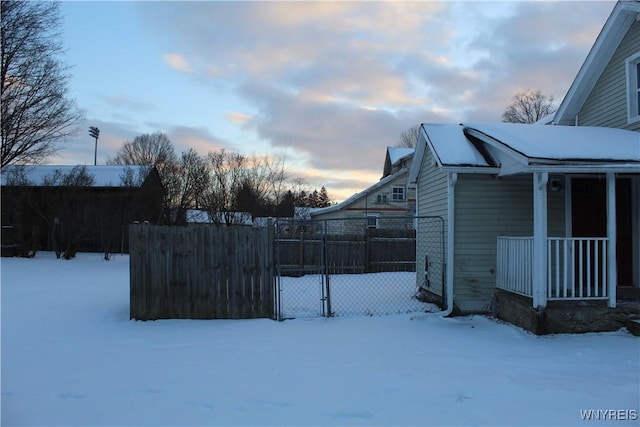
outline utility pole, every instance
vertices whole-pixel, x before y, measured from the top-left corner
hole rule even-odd
[[[98,128],[94,126],[90,126],[89,129],[89,135],[95,139],[94,162],[94,165],[97,165],[97,143],[100,131],[99,128]]]

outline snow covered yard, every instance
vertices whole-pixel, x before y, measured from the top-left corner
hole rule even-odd
[[[278,322],[266,319],[197,321],[177,320],[142,322],[129,320],[128,256],[118,256],[106,263],[99,254],[83,254],[71,261],[56,260],[51,253],[39,253],[35,259],[1,259],[2,376],[2,425],[323,425],[386,425],[390,426],[471,425],[636,425],[640,398],[640,340],[625,332],[539,337],[480,316],[443,319],[436,313],[301,319]],[[580,410],[619,410],[614,417],[628,420],[583,421]],[[609,413],[591,413],[592,417],[613,418]]]

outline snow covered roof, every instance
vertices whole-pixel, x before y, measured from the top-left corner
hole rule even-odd
[[[387,184],[400,176],[407,174],[409,171],[408,167],[397,172],[382,179],[375,184],[358,193],[357,193],[337,204],[323,208],[315,208],[309,212],[312,218],[318,215],[341,210],[352,204],[358,200],[373,192]]]
[[[391,165],[395,165],[399,161],[404,159],[410,156],[415,152],[414,148],[398,147],[387,147],[387,151]]]
[[[602,172],[606,171],[640,173],[640,133],[627,130],[599,127],[551,126],[505,123],[467,123],[459,125],[451,124],[422,124],[417,155],[418,161],[413,163],[409,178],[409,183],[416,183],[421,169],[425,150],[430,149],[434,156],[438,167],[448,172],[486,173],[503,175],[536,171],[577,172]]]
[[[473,130],[485,135],[484,141],[498,148],[503,147],[528,158],[531,163],[540,160],[579,161],[590,162],[595,161],[618,162],[640,162],[640,133],[620,129],[600,127],[574,126],[540,126],[524,124],[502,123],[466,123],[464,127],[466,134]]]
[[[186,214],[186,219],[187,223],[203,223],[207,224],[209,223],[213,223],[208,212],[209,211],[197,209],[187,209]]]
[[[464,134],[462,125],[448,124],[423,124],[424,136],[429,144],[433,149],[437,162],[443,166],[449,165],[483,167],[489,167],[491,166],[474,145],[470,143]]]
[[[86,172],[93,177],[94,181],[91,187],[119,187],[132,186],[132,183],[142,183],[148,174],[152,166],[122,165],[113,166],[109,165],[92,166],[79,166],[87,169]],[[26,180],[29,185],[39,186],[43,185],[46,179],[50,179],[56,174],[69,174],[73,169],[79,167],[72,165],[26,165],[22,166],[14,165],[10,165],[2,168],[0,177],[1,185],[8,185],[7,181],[14,177],[19,173],[21,178]],[[127,185],[126,179],[128,173],[131,179]]]

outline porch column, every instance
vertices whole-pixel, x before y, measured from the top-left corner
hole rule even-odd
[[[547,191],[548,173],[544,172],[533,173],[533,268],[532,274],[533,288],[533,308],[542,308],[546,307],[547,288],[547,227]]]
[[[608,266],[607,272],[608,276],[609,308],[616,308],[617,269],[617,254],[616,248],[617,244],[616,237],[617,228],[616,223],[616,184],[615,173],[610,172],[606,174],[607,198],[607,237],[609,238],[607,260]]]

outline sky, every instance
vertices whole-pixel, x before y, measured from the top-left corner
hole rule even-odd
[[[560,100],[566,93],[614,5],[615,1],[359,2],[134,1],[88,2],[64,1],[61,6],[66,63],[72,66],[68,90],[86,116],[77,136],[66,141],[52,164],[94,164],[94,141],[88,134],[89,125],[100,128],[97,152],[98,165],[113,157],[122,144],[140,134],[160,131],[168,134],[178,153],[194,147],[201,155],[221,149],[245,154],[279,156],[293,177],[303,178],[310,188],[325,186],[334,201],[339,201],[376,183],[382,176],[386,147],[397,145],[403,131],[424,122],[498,121],[515,93],[531,87]]]

